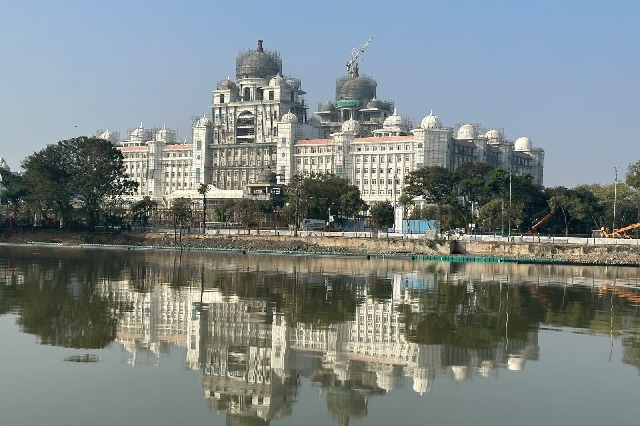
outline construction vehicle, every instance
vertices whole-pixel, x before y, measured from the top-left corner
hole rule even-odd
[[[610,231],[608,227],[603,227],[600,229],[603,238],[632,238],[626,233],[631,230],[640,228],[640,222],[628,226]]]
[[[555,213],[555,210],[551,210],[550,212],[537,222],[528,230],[526,234],[528,235],[532,235],[537,229],[551,219]]]

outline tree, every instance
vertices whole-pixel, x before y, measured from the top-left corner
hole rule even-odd
[[[93,137],[78,137],[50,145],[26,158],[23,162],[25,184],[30,188],[29,202],[34,205],[46,216],[49,212],[53,212],[63,224],[72,219],[72,203],[76,202],[80,205],[84,223],[92,228],[96,225],[105,209],[105,205],[125,195],[132,194],[137,188],[137,184],[127,178],[122,155],[109,141]]]
[[[24,180],[22,176],[11,172],[3,168],[0,168],[0,198],[7,201],[9,211],[19,224],[25,197],[29,194],[28,188],[24,184]]]
[[[306,176],[293,176],[288,186],[286,199],[287,204],[282,211],[290,222],[298,223],[302,217],[329,220],[329,209],[333,215],[348,217],[353,217],[360,211],[367,208],[361,197],[358,187],[350,184],[348,180],[332,174],[313,174]]]
[[[426,202],[440,205],[445,204],[451,204],[453,198],[455,198],[453,190],[454,188],[454,175],[448,169],[438,166],[429,166],[410,172],[405,178],[405,189],[402,191],[412,198],[423,197]]]
[[[182,233],[185,226],[191,222],[192,214],[191,204],[189,199],[180,197],[174,200],[170,210],[174,227],[174,241],[182,246]],[[179,228],[179,234],[177,233]]]
[[[131,208],[132,218],[133,222],[138,224],[145,228],[148,224],[150,218],[154,211],[157,207],[157,202],[152,200],[149,196],[145,196],[140,200],[134,203]]]
[[[377,203],[371,207],[371,212],[370,210],[372,224],[375,229],[387,229],[394,225],[394,211],[393,207],[390,202],[386,201],[384,202]]]
[[[625,181],[627,185],[637,190],[640,190],[640,161],[634,162],[636,163],[631,163],[628,167],[625,177]]]
[[[198,193],[202,195],[203,210],[202,227],[202,231],[204,235],[206,232],[206,217],[207,219],[206,210],[207,208],[206,195],[208,191],[210,186],[209,184],[201,183],[199,187],[198,188]]]

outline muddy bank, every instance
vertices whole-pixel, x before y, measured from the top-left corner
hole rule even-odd
[[[368,255],[417,255],[454,260],[457,254],[466,258],[486,258],[526,262],[542,262],[575,263],[602,265],[629,265],[636,266],[640,264],[640,246],[602,245],[598,246],[573,244],[464,241],[455,241],[393,238],[387,239],[342,237],[320,235],[295,237],[288,235],[205,235],[192,233],[183,235],[181,239],[175,237],[173,232],[125,232],[79,233],[60,231],[43,231],[33,232],[5,231],[0,234],[0,242],[12,244],[26,244],[41,243],[82,246],[89,245],[190,249],[211,250],[230,250],[287,253],[357,254]]]

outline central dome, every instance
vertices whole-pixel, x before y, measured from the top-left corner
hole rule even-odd
[[[369,77],[365,76],[358,76],[354,77],[348,76],[339,78],[336,84],[336,100],[360,100],[362,105],[366,105],[366,102],[376,97],[376,88],[377,84],[376,81]]]
[[[236,60],[236,75],[237,79],[246,78],[256,78],[269,79],[282,71],[282,60],[277,52],[269,51],[265,51],[262,46],[262,40],[258,40],[258,46],[256,50],[250,50],[240,53]]]

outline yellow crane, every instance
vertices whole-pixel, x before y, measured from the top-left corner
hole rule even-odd
[[[614,229],[612,233],[607,227],[602,227],[601,230],[602,236],[606,238],[630,238],[626,233],[631,230],[640,228],[640,222],[621,228],[617,229]]]

